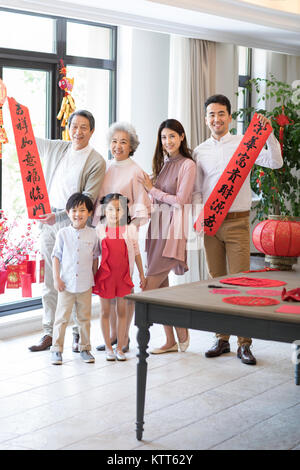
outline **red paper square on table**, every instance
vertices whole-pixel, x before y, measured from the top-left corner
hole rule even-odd
[[[270,298],[263,297],[245,296],[235,296],[231,297],[226,297],[221,300],[227,303],[246,306],[251,306],[255,307],[260,306],[267,306],[279,304],[280,302],[279,300]]]
[[[242,286],[257,287],[276,287],[284,285],[286,285],[286,282],[277,280],[269,279],[258,278],[244,277],[234,277],[230,278],[225,278],[219,281],[222,283]]]
[[[300,314],[300,306],[298,305],[281,305],[280,307],[276,309],[276,312],[281,313],[298,314]]]
[[[270,296],[281,296],[281,292],[282,293],[280,290],[264,289],[251,289],[246,291],[246,293],[250,295],[261,296],[265,296],[263,295]]]

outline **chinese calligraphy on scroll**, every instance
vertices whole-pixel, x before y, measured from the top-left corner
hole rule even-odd
[[[246,178],[251,170],[268,137],[272,131],[272,127],[268,124],[264,127],[260,122],[256,113],[255,113],[243,138],[216,185],[209,197],[193,227],[199,232],[203,230],[205,234],[212,236],[216,234]]]
[[[17,151],[24,191],[29,219],[39,219],[40,216],[51,212],[50,204],[40,158],[34,136],[28,108],[15,101],[15,98],[8,98],[9,106]]]

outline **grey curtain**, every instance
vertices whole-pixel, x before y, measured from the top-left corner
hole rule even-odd
[[[216,92],[215,86],[216,82],[216,43],[210,41],[195,39],[189,39],[190,45],[190,59],[191,81],[191,143],[190,141],[191,148],[194,148],[210,136],[210,132],[205,123],[205,115],[204,104],[207,98]]]

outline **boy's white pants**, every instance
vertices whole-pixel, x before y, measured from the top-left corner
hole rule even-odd
[[[88,290],[81,293],[71,293],[67,291],[58,292],[57,309],[56,309],[51,351],[54,352],[63,352],[65,331],[69,322],[73,307],[75,304],[77,315],[77,321],[80,339],[79,344],[80,351],[86,350],[91,351],[90,338],[91,305],[92,287]]]

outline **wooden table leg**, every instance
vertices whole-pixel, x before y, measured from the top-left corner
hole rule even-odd
[[[137,368],[137,411],[136,434],[137,440],[141,440],[143,433],[144,418],[145,396],[146,389],[147,367],[147,362],[146,360],[149,355],[146,351],[150,337],[149,326],[145,327],[138,327],[137,340],[138,342],[139,352],[137,355],[138,359]]]

